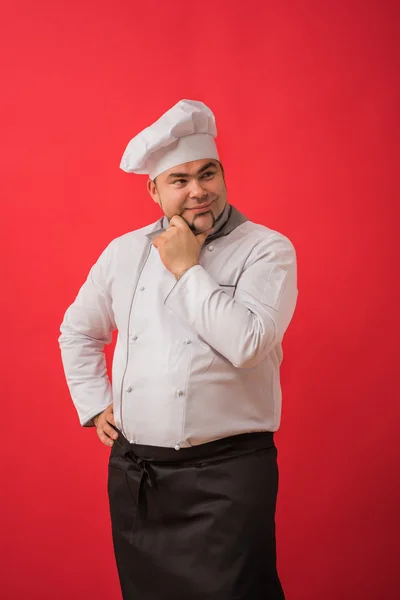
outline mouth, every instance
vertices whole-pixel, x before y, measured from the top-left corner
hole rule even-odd
[[[209,203],[201,205],[197,205],[197,206],[190,208],[185,209],[191,212],[198,213],[199,213],[207,211],[207,210],[213,203],[213,201],[210,201]]]

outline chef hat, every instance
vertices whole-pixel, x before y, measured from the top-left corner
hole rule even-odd
[[[181,100],[164,114],[153,124],[142,131],[129,142],[121,159],[120,168],[125,171],[140,174],[148,174],[152,180],[161,173],[175,166],[192,161],[207,158],[220,160],[214,138],[217,133],[214,114],[203,102],[189,100]]]

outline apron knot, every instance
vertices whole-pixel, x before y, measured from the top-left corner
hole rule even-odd
[[[126,453],[133,462],[137,465],[140,470],[142,475],[146,478],[149,487],[154,487],[154,483],[153,479],[151,475],[151,470],[149,467],[149,463],[144,459],[136,455],[132,450]]]

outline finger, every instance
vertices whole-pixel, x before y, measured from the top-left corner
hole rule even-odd
[[[152,243],[154,247],[158,248],[161,245],[165,242],[165,238],[160,235],[153,239]]]
[[[160,237],[161,237],[165,240],[164,241],[171,237],[171,235],[175,235],[177,230],[177,227],[170,225],[163,233]]]
[[[106,434],[102,429],[98,428],[97,430],[97,434],[101,442],[109,447],[113,445],[114,441],[109,437]]]
[[[107,413],[106,419],[108,422],[114,425],[115,425],[114,416],[113,417],[113,412],[112,412],[108,414]]]
[[[111,426],[108,422],[106,422],[103,427],[103,431],[108,437],[113,439],[117,439],[118,435],[118,434]]]
[[[186,230],[190,229],[188,225],[184,219],[179,215],[175,215],[171,218],[170,222],[170,226],[177,227],[177,228],[182,230]]]

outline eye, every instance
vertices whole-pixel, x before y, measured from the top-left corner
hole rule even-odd
[[[186,180],[184,179],[179,179],[174,181],[173,180],[173,185],[178,184],[178,185],[182,185],[186,183]]]
[[[216,174],[215,173],[211,171],[209,171],[205,172],[202,176],[202,178],[204,178],[208,179],[212,177],[212,176]]]

